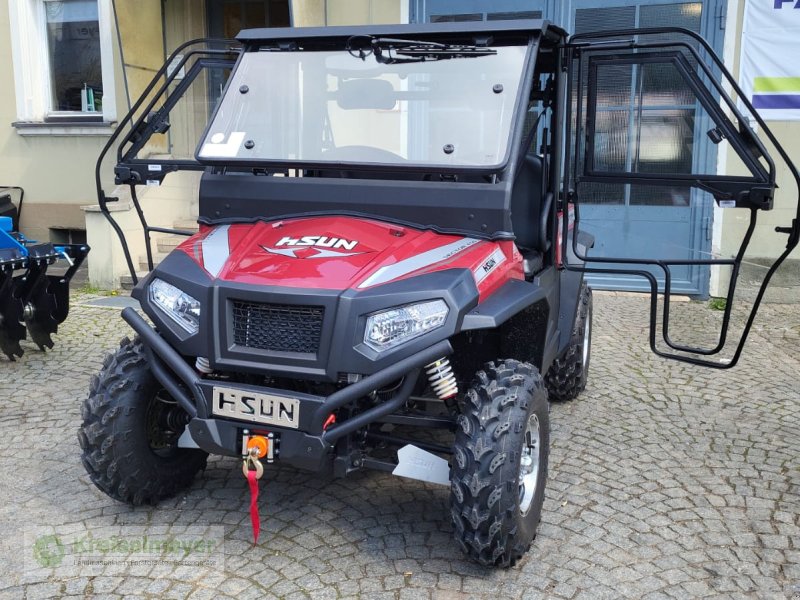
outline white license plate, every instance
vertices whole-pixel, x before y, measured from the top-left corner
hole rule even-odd
[[[296,399],[277,395],[257,393],[235,388],[214,386],[212,394],[212,411],[213,415],[226,418],[249,421],[257,423],[297,429],[299,425],[300,402]]]

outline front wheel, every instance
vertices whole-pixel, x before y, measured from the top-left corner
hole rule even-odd
[[[100,374],[92,379],[89,396],[82,406],[82,424],[78,432],[83,464],[93,483],[102,491],[114,499],[133,505],[153,504],[189,486],[198,471],[206,467],[207,454],[200,450],[177,447],[178,438],[189,418],[157,381],[150,370],[142,342],[137,337],[132,341],[125,337],[116,353],[107,357]]]
[[[550,425],[547,393],[539,371],[532,365],[514,360],[506,360],[488,364],[484,370],[478,372],[460,407],[451,472],[450,504],[455,536],[466,554],[483,565],[506,567],[513,566],[530,547],[540,521],[547,475]]]

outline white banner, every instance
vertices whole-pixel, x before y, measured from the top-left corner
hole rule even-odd
[[[765,120],[800,120],[800,0],[745,0],[745,11],[741,47],[739,82],[746,96]]]

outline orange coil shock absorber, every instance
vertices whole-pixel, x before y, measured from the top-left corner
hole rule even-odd
[[[457,381],[452,369],[449,359],[445,357],[431,363],[425,367],[425,370],[432,388],[439,399],[443,400],[454,397],[458,392],[458,388]]]

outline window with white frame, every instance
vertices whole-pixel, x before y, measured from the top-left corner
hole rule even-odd
[[[111,122],[116,118],[113,81],[112,45],[113,35],[109,0],[18,0],[9,2],[17,104],[18,128],[30,123],[49,123],[55,125],[84,124],[92,122]]]
[[[83,114],[101,113],[103,90],[98,12],[97,0],[44,0],[50,82],[51,112],[79,112]]]

